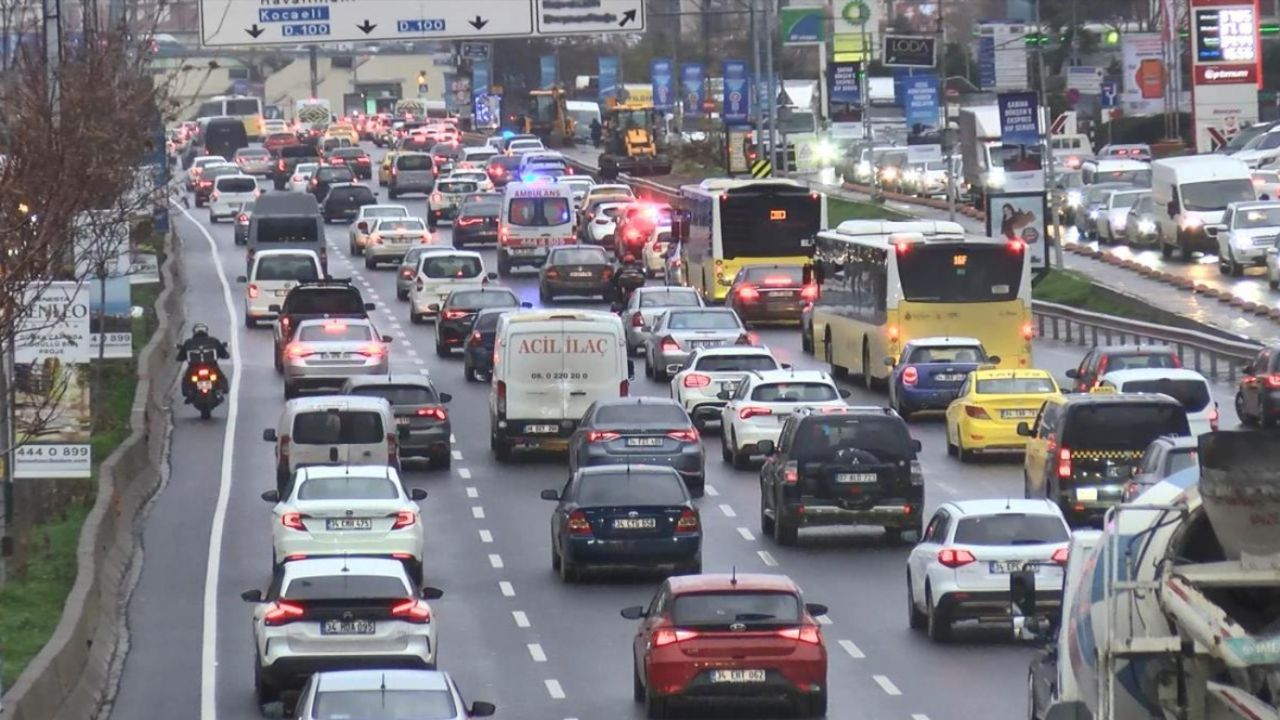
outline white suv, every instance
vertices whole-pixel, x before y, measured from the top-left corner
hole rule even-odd
[[[428,587],[417,593],[400,562],[391,558],[337,557],[304,559],[283,564],[265,594],[256,588],[240,594],[244,601],[255,603],[252,624],[255,652],[254,682],[259,706],[280,701],[282,692],[298,689],[315,672],[337,667],[370,666],[434,669],[437,657],[436,624],[428,601],[443,596],[440,590]]]
[[[423,577],[424,532],[417,503],[427,497],[426,490],[415,488],[406,494],[398,472],[392,467],[373,465],[351,465],[343,467],[305,467],[296,473],[289,495],[282,498],[276,489],[262,493],[263,500],[274,503],[272,527],[273,551],[273,569],[277,569],[281,563],[305,557],[356,555],[392,557],[403,562],[414,585],[420,585]]]
[[[244,323],[247,328],[256,328],[259,321],[273,319],[277,313],[269,309],[271,305],[280,305],[290,290],[299,283],[319,281],[325,277],[320,258],[313,249],[268,249],[255,252],[249,275],[237,277],[237,282],[245,285]]]
[[[849,391],[838,387],[830,375],[822,371],[775,370],[749,373],[738,383],[733,394],[725,397],[726,403],[721,410],[721,431],[722,459],[738,469],[746,469],[751,456],[760,454],[757,449],[759,441],[768,440],[776,444],[787,417],[795,410],[802,407],[844,407]]]
[[[757,346],[745,347],[733,346],[695,350],[679,373],[675,375],[670,383],[672,397],[686,409],[699,431],[705,431],[706,422],[721,422],[721,410],[736,390],[738,384],[750,371],[771,371],[791,367],[778,362],[769,349]]]
[[[260,192],[255,178],[249,175],[225,175],[216,178],[208,201],[209,219],[212,224],[224,219],[233,219],[242,206],[257,199]]]
[[[420,323],[429,317],[434,317],[450,293],[455,290],[470,289],[481,289],[489,280],[497,279],[496,273],[486,273],[481,254],[472,251],[446,249],[423,253],[419,258],[415,278],[409,293],[409,315],[412,323]]]
[[[999,498],[945,503],[938,507],[908,558],[907,595],[911,628],[926,630],[931,640],[944,642],[949,636],[952,623],[959,620],[1009,622],[1010,573],[1034,569],[1037,608],[1060,608],[1071,532],[1060,510],[1054,502],[1044,499]]]

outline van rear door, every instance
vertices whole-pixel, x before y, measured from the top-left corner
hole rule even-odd
[[[504,374],[506,385],[506,417],[512,421],[531,420],[559,421],[564,418],[563,387],[558,379],[564,368],[559,352],[563,338],[563,321],[548,321],[513,329],[508,336],[508,342],[503,360],[508,365]]]
[[[620,336],[601,321],[568,320],[563,322],[562,382],[565,389],[562,396],[564,418],[579,420],[594,401],[620,397],[622,393],[621,383],[628,381],[624,373],[620,373],[622,346]]]

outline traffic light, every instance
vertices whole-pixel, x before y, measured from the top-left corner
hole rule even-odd
[[[1025,37],[1025,42],[1027,46],[1044,46],[1048,44],[1048,37],[1042,32],[1034,32],[1032,33],[1028,33]]]
[[[1118,29],[1110,28],[1103,33],[1103,45],[1111,47],[1118,45],[1120,41],[1120,33]]]

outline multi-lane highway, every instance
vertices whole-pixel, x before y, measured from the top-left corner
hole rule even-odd
[[[432,351],[432,328],[409,323],[406,304],[395,300],[393,270],[367,270],[347,257],[347,227],[328,228],[330,271],[350,278],[378,308],[372,319],[393,338],[392,369],[430,373],[440,388],[453,394],[454,461],[447,472],[406,464],[406,485],[429,491],[422,505],[427,532],[426,583],[444,589],[445,597],[433,603],[439,628],[441,668],[452,671],[469,700],[495,701],[499,717],[609,719],[642,716],[631,695],[629,644],[636,624],[618,617],[620,607],[648,602],[655,579],[604,579],[564,586],[550,568],[549,517],[552,506],[537,497],[541,489],[562,487],[567,475],[563,460],[522,457],[516,465],[498,465],[487,448],[487,385],[464,382],[461,359],[439,359]],[[247,330],[240,321],[244,251],[232,243],[232,227],[207,224],[205,212],[177,210],[176,228],[182,248],[188,322],[203,321],[233,346],[234,397],[207,423],[177,399],[169,479],[146,517],[141,575],[129,608],[130,648],[113,713],[116,720],[168,717],[237,720],[260,717],[254,698],[250,608],[239,597],[242,590],[265,587],[270,577],[270,507],[258,495],[273,486],[274,450],[261,439],[284,405],[280,381],[272,367],[270,329]],[[786,549],[760,536],[756,472],[735,471],[720,461],[714,436],[708,438],[707,495],[698,501],[704,519],[704,570],[785,572],[800,584],[808,600],[831,606],[825,633],[830,656],[830,717],[884,720],[1012,719],[1026,716],[1025,680],[1031,649],[1011,643],[1000,630],[959,631],[953,643],[937,646],[907,626],[904,564],[909,548],[886,545],[877,531],[821,531]],[[946,456],[941,426],[935,419],[912,422],[912,432],[922,443],[928,507],[950,499],[1022,494],[1021,464],[1012,461],[966,465]],[[806,369],[820,366],[802,353],[794,330],[763,330],[759,337],[784,361]],[[1061,374],[1083,351],[1037,341],[1036,363]],[[530,272],[509,282],[524,299],[537,304],[536,284]],[[632,392],[666,396],[668,388],[637,373]],[[1215,386],[1226,427],[1235,426],[1229,387]],[[885,397],[854,388],[851,404],[883,404]],[[423,198],[399,199],[421,214]],[[492,269],[492,249],[483,252]]]

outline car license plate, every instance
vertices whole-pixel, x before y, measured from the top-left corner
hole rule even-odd
[[[1023,561],[1013,560],[1008,561],[992,561],[988,563],[990,574],[1008,574],[1021,571],[1024,565]]]
[[[1083,502],[1092,502],[1098,500],[1098,492],[1097,488],[1077,488],[1075,492],[1076,494],[1076,499]]]
[[[533,424],[526,427],[527,432],[533,434],[552,434],[558,432],[558,426],[551,424]]]
[[[629,447],[657,447],[662,445],[662,439],[657,437],[633,437],[627,438],[626,445]]]
[[[334,531],[357,530],[372,530],[372,518],[330,518],[326,520],[326,530]]]
[[[276,290],[274,294],[278,297],[283,297],[288,296],[289,290]]]
[[[934,375],[934,379],[940,382],[962,382],[965,378],[965,374],[951,374],[943,373]]]
[[[713,683],[761,683],[766,681],[766,674],[765,670],[759,669],[751,669],[749,670],[714,670],[711,674],[711,679]]]
[[[411,422],[411,418],[407,417],[396,417],[396,426],[408,426]]]
[[[837,473],[836,477],[837,483],[855,483],[860,484],[875,483],[878,478],[877,473]]]
[[[364,620],[341,620],[333,619],[324,621],[321,627],[321,635],[373,635],[376,628],[374,621]]]
[[[1037,410],[1031,409],[1007,409],[1000,411],[1000,417],[1003,419],[1030,419],[1035,417]]]
[[[774,298],[787,298],[795,296],[793,291],[771,291],[767,293],[767,297]]]
[[[738,386],[738,381],[727,381],[720,383],[720,390],[728,393],[733,394]]]
[[[197,382],[197,388],[200,392],[205,393],[212,391],[212,382],[208,380],[202,380]]]
[[[652,529],[656,528],[656,518],[617,518],[613,520],[613,528],[630,530],[637,529]]]
[[[593,277],[593,273],[586,271],[579,272],[570,272],[568,277],[575,278],[589,278]]]

